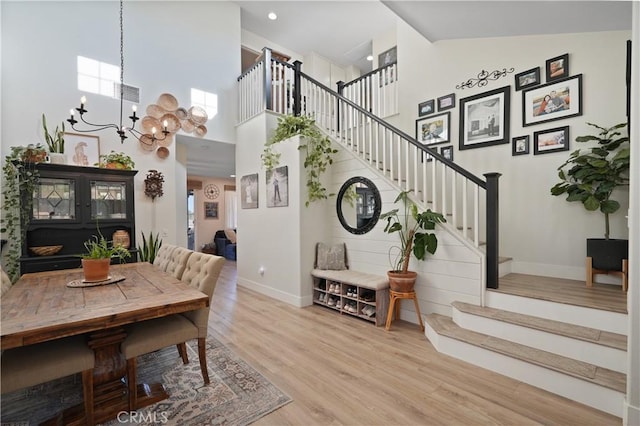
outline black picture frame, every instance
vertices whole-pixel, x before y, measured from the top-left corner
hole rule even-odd
[[[569,126],[563,126],[561,127],[553,128],[534,132],[533,138],[534,150],[534,155],[537,155],[569,150],[570,141],[569,136]]]
[[[451,109],[455,107],[455,93],[450,93],[452,94],[445,95],[437,98],[437,102],[438,112],[439,112]]]
[[[449,160],[452,161],[454,160],[454,154],[453,145],[450,145],[446,146],[440,147],[440,153],[444,158]]]
[[[510,98],[511,86],[506,86],[491,91],[460,99],[459,144],[459,149],[463,150],[510,143]]]
[[[525,155],[530,154],[530,139],[529,135],[513,137],[512,142],[512,156]]]
[[[523,90],[522,95],[522,114],[523,126],[528,126],[582,115],[582,73],[578,75],[531,88]],[[562,100],[556,104],[554,100],[556,97]]]
[[[436,145],[450,142],[450,112],[439,113],[424,117],[416,120],[416,140],[423,145]]]
[[[569,76],[569,56],[567,52],[565,54],[552,58],[546,60],[545,68],[546,74],[546,81],[550,82],[565,78]]]
[[[245,175],[241,177],[240,182],[241,192],[240,190],[241,206],[242,209],[257,209],[259,206],[258,197],[259,193],[258,188],[258,173],[253,174]]]
[[[434,99],[431,99],[418,104],[418,116],[420,117],[431,114],[435,112],[435,103]]]
[[[515,90],[517,91],[540,84],[540,67],[536,67],[531,69],[524,71],[515,75]]]
[[[631,91],[632,69],[631,63],[632,61],[632,41],[627,39],[626,44],[626,73],[625,77],[626,85],[626,97],[627,95],[626,103],[627,125],[627,132],[631,132]]]
[[[204,218],[207,219],[218,219],[218,202],[204,202]]]
[[[378,55],[378,68],[381,68],[387,65],[397,62],[397,46],[395,46],[385,51],[384,51]]]

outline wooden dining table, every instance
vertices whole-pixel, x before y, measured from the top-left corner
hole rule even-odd
[[[111,266],[110,275],[124,280],[112,284],[86,287],[68,287],[68,283],[82,281],[82,269],[40,272],[23,275],[2,297],[1,304],[0,326],[1,334],[0,343],[3,350],[82,334],[87,336],[87,344],[94,349],[96,360],[94,371],[94,420],[99,423],[116,417],[118,412],[129,410],[126,382],[126,361],[120,351],[120,344],[126,336],[126,325],[132,323],[208,307],[209,303],[208,296],[148,263],[129,263]],[[167,398],[168,394],[161,384],[138,384],[138,405],[131,409],[137,409]],[[81,404],[58,414],[52,421],[72,424],[84,415]]]

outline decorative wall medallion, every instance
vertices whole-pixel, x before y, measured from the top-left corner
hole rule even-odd
[[[162,187],[164,180],[162,173],[155,170],[149,170],[146,177],[145,182],[145,195],[149,196],[154,200],[155,198],[163,195],[163,189]]]
[[[210,199],[216,199],[219,195],[219,188],[214,184],[209,184],[205,186],[204,192],[206,197]]]
[[[475,86],[482,87],[488,84],[489,81],[498,80],[499,78],[507,76],[507,74],[515,72],[513,66],[510,69],[503,68],[503,71],[495,70],[490,72],[483,70],[477,74],[477,78],[471,78],[461,84],[456,86],[456,90],[457,89],[471,88]]]

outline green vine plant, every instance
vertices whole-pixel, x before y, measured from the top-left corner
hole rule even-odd
[[[272,137],[265,143],[265,147],[261,157],[263,165],[268,172],[278,166],[281,154],[273,150],[276,144],[297,135],[302,137],[298,150],[306,152],[304,163],[306,174],[306,183],[308,191],[308,196],[305,206],[309,206],[311,202],[326,199],[334,194],[329,194],[321,181],[321,176],[333,162],[332,156],[339,151],[332,148],[330,139],[319,130],[312,118],[305,116],[299,116],[287,115],[278,119],[278,124]]]
[[[43,148],[38,145],[30,145],[26,147],[11,147],[11,153],[5,157],[5,162],[3,166],[3,208],[0,232],[7,241],[3,254],[4,266],[12,282],[16,281],[20,275],[19,261],[23,243],[31,216],[33,204],[33,194],[39,178],[39,172],[34,168],[35,163],[25,160]]]

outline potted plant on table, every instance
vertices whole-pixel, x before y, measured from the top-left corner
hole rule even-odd
[[[96,165],[101,168],[105,168],[125,170],[132,170],[135,166],[135,164],[131,157],[122,152],[116,152],[112,150],[109,154],[104,154],[100,155],[100,162]]]
[[[130,252],[123,246],[119,244],[114,244],[113,241],[107,241],[98,228],[98,235],[93,235],[92,238],[83,243],[87,251],[82,257],[82,265],[85,282],[93,282],[106,281],[109,277],[109,269],[112,258],[117,258],[122,262],[131,256]]]
[[[586,123],[599,130],[599,134],[576,137],[576,142],[585,142],[596,141],[598,145],[585,149],[579,149],[573,152],[570,156],[558,169],[558,175],[561,181],[551,188],[551,194],[557,196],[567,193],[566,201],[580,201],[588,212],[598,210],[604,215],[605,229],[604,238],[595,238],[587,239],[587,257],[592,259],[594,269],[609,271],[622,271],[622,260],[628,258],[628,239],[611,239],[609,216],[619,210],[621,203],[611,198],[614,189],[629,185],[630,151],[628,136],[623,136],[620,130],[625,127],[627,123],[621,123],[609,128],[605,128],[591,123]]]
[[[390,249],[390,255],[394,248],[400,250],[392,264],[393,270],[387,272],[391,290],[399,292],[409,292],[413,291],[417,275],[415,271],[408,271],[409,262],[412,254],[419,260],[425,260],[427,253],[433,254],[437,251],[438,242],[436,234],[430,231],[435,229],[436,224],[447,222],[443,215],[430,209],[420,212],[417,205],[409,196],[410,191],[404,191],[399,194],[394,203],[402,201],[403,205],[403,216],[399,215],[400,210],[397,208],[381,215],[379,219],[387,221],[384,231],[390,234],[397,233],[400,239],[400,246],[395,246]]]
[[[66,157],[64,154],[64,139],[65,127],[63,121],[61,130],[57,125],[52,135],[49,133],[46,122],[46,118],[43,112],[42,117],[42,122],[45,140],[49,151],[49,155],[51,163],[66,164]]]

